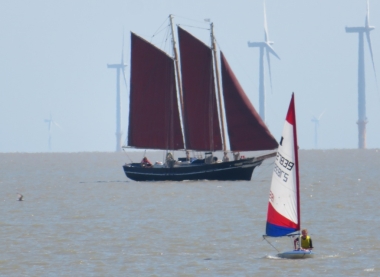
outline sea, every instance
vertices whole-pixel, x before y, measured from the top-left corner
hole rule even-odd
[[[269,191],[274,159],[269,159],[255,169],[251,181],[197,181],[169,182],[137,182],[127,179],[121,165],[132,160],[139,161],[145,153],[0,153],[0,276],[380,276],[380,149],[356,150],[300,150],[299,152],[301,191],[301,228],[307,228],[313,241],[315,258],[301,260],[290,260],[277,258],[276,253],[293,249],[293,238],[264,238]],[[17,193],[24,195],[24,201],[17,201]]]

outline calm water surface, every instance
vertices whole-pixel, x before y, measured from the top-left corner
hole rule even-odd
[[[300,151],[302,226],[309,229],[317,255],[314,259],[295,261],[275,258],[277,251],[261,239],[265,229],[267,205],[273,159],[256,169],[251,182],[134,182],[126,178],[120,166],[129,159],[125,154],[108,153],[32,154],[0,154],[0,276],[291,276],[380,276],[380,234],[379,205],[380,151],[374,149],[365,151],[353,150]],[[288,250],[292,247],[292,241],[287,238],[269,241],[281,251]],[[17,201],[17,192],[24,194],[25,201]],[[136,153],[131,156],[139,159],[141,155]]]

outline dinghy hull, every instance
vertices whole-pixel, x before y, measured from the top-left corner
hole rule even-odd
[[[291,250],[293,251],[289,251],[277,254],[277,256],[281,258],[292,259],[299,259],[312,258],[314,257],[314,253],[312,251],[306,250]]]

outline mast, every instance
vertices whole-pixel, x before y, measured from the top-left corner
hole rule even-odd
[[[222,101],[220,85],[220,80],[218,66],[216,48],[213,30],[213,23],[210,24],[211,30],[211,41],[214,59],[215,73],[217,81],[217,87],[219,102],[219,109],[220,119],[222,130],[222,137],[223,151],[226,151],[226,139],[224,125],[224,114],[222,105]]]
[[[296,194],[297,200],[297,211],[299,231],[301,230],[301,222],[300,217],[301,219],[300,212],[300,193],[299,174],[299,170],[298,151],[297,130],[296,121],[295,100],[294,97],[294,92],[293,92],[291,101],[294,117],[293,138],[294,136],[294,147],[295,161],[296,169],[295,167],[296,173],[296,182],[297,196]]]
[[[179,92],[181,109],[181,114],[183,126],[185,126],[184,107],[183,97],[182,86],[180,75],[178,53],[176,48],[176,44],[174,34],[173,22],[172,18],[172,14],[170,14],[169,17],[171,29],[172,39],[172,43],[174,55],[175,64],[175,68],[177,79],[177,83]],[[187,148],[186,141],[186,137],[185,135],[183,136],[185,149]],[[185,132],[185,128],[181,128],[183,129],[183,132]]]

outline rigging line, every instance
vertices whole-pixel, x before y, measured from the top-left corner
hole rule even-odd
[[[163,30],[160,30],[160,29],[168,19],[167,17],[161,25],[160,25],[156,31],[152,36],[152,38],[157,34]]]
[[[143,158],[146,157],[146,150],[145,148]]]
[[[218,42],[218,41],[215,37],[214,35],[214,40],[219,49],[219,51],[222,51],[222,49]]]
[[[162,50],[167,51],[167,50],[168,49],[166,49],[169,37],[170,29],[168,26],[166,29],[162,29],[166,31],[166,33],[162,39],[161,44],[159,45],[161,45],[160,49],[164,49]],[[170,52],[170,50],[168,50],[168,52]]]
[[[177,24],[177,26],[182,26],[194,28],[199,29],[206,30],[210,30],[210,28],[200,27],[191,25],[181,24]]]
[[[266,173],[268,171],[272,171],[274,162],[272,162],[268,164],[261,164],[260,167],[262,168],[261,173],[265,173],[264,172]]]
[[[123,151],[128,158],[131,162],[132,164],[133,162],[133,161],[129,156],[125,150],[126,149],[123,148],[122,147]]]
[[[265,235],[263,235],[263,240],[264,240],[269,244],[279,253],[281,252],[274,246],[266,239]]]
[[[170,26],[168,26],[166,34],[165,45],[165,49],[168,48],[167,52],[170,54],[174,61],[174,51],[172,47],[171,36],[171,30]]]
[[[164,28],[163,28],[157,32],[151,37],[150,42],[151,44],[153,39],[153,38],[160,33],[164,31],[169,27],[167,26]]]
[[[208,22],[205,22],[203,19],[203,21],[192,19],[182,16],[171,14],[176,17],[177,17],[191,21],[198,22],[199,23],[208,24]]]
[[[256,176],[262,176],[263,174],[267,174],[268,169],[271,169],[272,170],[274,162],[273,160],[272,162],[271,162],[267,164],[261,164],[260,167],[261,168],[263,169],[259,171],[256,173]]]
[[[238,57],[234,54],[233,55],[233,57],[235,61],[239,64],[240,68],[245,69],[244,71],[243,69],[245,77],[248,77],[248,80],[252,80],[251,81],[250,83],[253,87],[257,85],[254,78],[250,78],[252,77],[247,73],[251,71],[246,69],[247,67],[241,61],[241,59],[237,58]],[[222,48],[219,44],[217,40],[215,39],[217,45],[219,49],[219,51],[224,52],[224,50],[222,50]],[[234,51],[230,51],[230,53],[234,53],[235,52]],[[253,103],[252,104],[253,106]]]

